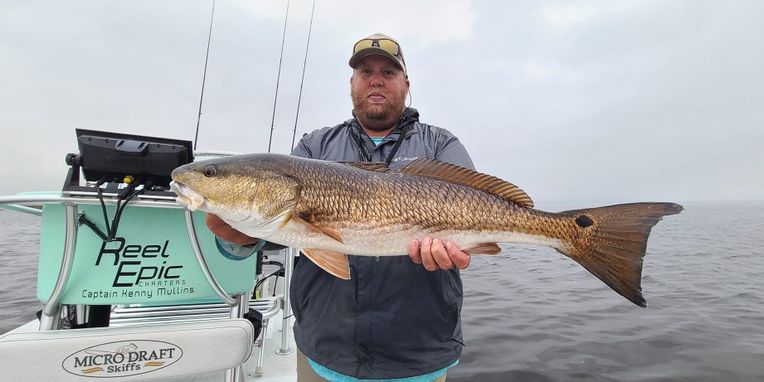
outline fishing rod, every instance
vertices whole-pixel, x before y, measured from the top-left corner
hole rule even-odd
[[[197,121],[193,149],[196,150],[197,148],[199,130],[200,124],[200,120],[202,113],[202,108],[206,78],[208,63],[209,54],[211,39],[213,28],[215,5],[216,0],[212,0],[212,9],[210,18],[210,22],[208,35],[208,39],[206,48],[205,59],[202,84],[199,104]]]
[[[275,113],[277,101],[280,78],[283,56],[287,24],[289,11],[289,5],[290,1],[287,0],[286,12],[284,25],[282,38],[281,51],[279,61],[277,76],[276,87],[273,108],[271,126],[269,139],[268,146],[268,153],[272,152],[271,151],[271,147],[273,134],[274,131]]]
[[[308,34],[305,53],[299,92],[294,126],[291,145],[291,149],[293,149],[295,144],[295,140],[298,121],[301,102],[301,98],[302,94],[307,62],[309,48],[310,44],[310,40],[314,15],[316,0],[313,0]]]

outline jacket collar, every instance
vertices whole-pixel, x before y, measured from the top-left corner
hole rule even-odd
[[[415,108],[407,107],[404,112],[397,126],[391,131],[387,137],[397,140],[402,129],[419,121],[419,112]],[[352,113],[353,118],[346,121],[345,123],[351,127],[351,129],[355,129],[363,136],[367,136],[366,132],[361,127],[356,117],[354,109]],[[406,137],[416,133],[413,128],[409,128],[406,134]]]

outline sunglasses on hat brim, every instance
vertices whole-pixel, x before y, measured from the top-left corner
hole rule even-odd
[[[374,47],[377,47],[384,50],[392,55],[396,57],[400,57],[400,47],[396,41],[390,39],[384,38],[377,39],[363,39],[357,42],[354,46],[353,51],[354,55],[362,50]]]

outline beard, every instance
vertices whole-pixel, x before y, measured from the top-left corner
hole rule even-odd
[[[393,128],[395,124],[399,121],[403,113],[406,93],[405,89],[398,94],[385,94],[385,102],[381,104],[370,104],[367,99],[369,92],[364,94],[351,93],[354,109],[357,118],[361,123],[363,127],[373,131],[384,131]]]

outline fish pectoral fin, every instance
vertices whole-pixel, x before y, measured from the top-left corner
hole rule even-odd
[[[350,280],[350,270],[347,255],[341,253],[319,249],[304,249],[302,251],[311,261],[324,270],[332,275],[345,280]]]
[[[295,214],[292,214],[291,219],[293,222],[300,224],[310,231],[320,233],[330,237],[336,241],[340,243],[344,244],[342,237],[339,232],[331,228],[316,225],[306,220]]]
[[[470,254],[471,255],[476,255],[480,254],[489,255],[496,255],[500,253],[501,249],[497,243],[488,242],[490,243],[479,243],[472,246],[466,248],[462,248],[462,251]]]

